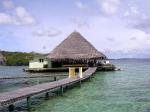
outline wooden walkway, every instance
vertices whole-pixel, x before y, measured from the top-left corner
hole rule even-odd
[[[63,93],[63,88],[66,86],[68,86],[72,84],[77,83],[89,78],[91,76],[96,72],[97,67],[92,67],[94,68],[89,68],[84,72],[83,73],[83,78],[80,78],[77,76],[73,78],[68,78],[52,82],[40,84],[41,85],[37,85],[30,87],[22,88],[14,91],[2,93],[0,93],[0,107],[6,106],[9,105],[9,106],[18,101],[23,99],[27,98],[27,106],[30,107],[30,99],[31,101],[30,97],[36,95],[40,94],[41,93],[47,93],[51,91],[53,91],[60,88]]]
[[[69,72],[69,67],[62,67],[60,68],[38,68],[40,69],[34,68],[30,68],[24,69],[22,70],[26,72],[30,72],[33,73],[31,72],[35,73],[38,72],[36,73],[43,72]],[[83,67],[82,66],[83,70],[87,70],[89,68],[87,67]],[[77,67],[76,70],[78,70]]]
[[[54,76],[50,75],[52,76],[48,75],[45,75],[41,76],[31,76],[17,77],[6,77],[0,78],[0,80],[4,80],[13,79],[25,79],[38,78],[42,78],[51,77],[64,76],[69,76],[67,75],[52,75]]]

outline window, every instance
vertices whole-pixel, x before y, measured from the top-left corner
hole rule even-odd
[[[44,62],[44,59],[39,59],[39,62],[42,62],[40,63]]]

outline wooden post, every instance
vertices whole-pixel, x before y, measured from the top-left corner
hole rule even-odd
[[[63,86],[60,87],[60,92],[61,96],[63,96],[63,92],[64,92]]]
[[[82,71],[82,67],[79,67],[79,77],[82,78],[83,78]]]
[[[79,82],[79,87],[81,87],[81,79]]]
[[[12,103],[11,106],[10,104],[8,108],[9,112],[11,112],[15,110],[15,107]]]
[[[27,108],[30,109],[31,107],[31,96],[28,96],[27,99]]]
[[[75,68],[73,67],[69,67],[69,78],[75,77]]]
[[[92,77],[90,76],[89,76],[89,80],[90,82]]]
[[[45,94],[45,95],[46,100],[49,96],[49,93],[47,91]]]
[[[55,82],[57,79],[55,75],[54,80]]]

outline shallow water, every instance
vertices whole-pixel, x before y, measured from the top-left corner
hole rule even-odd
[[[92,80],[82,83],[82,84],[81,88],[77,87],[76,87],[65,92],[63,97],[59,96],[52,97],[48,100],[40,101],[40,103],[38,104],[33,105],[33,107],[32,112],[150,112],[150,60],[113,60],[112,62],[119,67],[120,67],[124,70],[122,71],[110,72],[97,72]]]
[[[23,87],[27,87],[35,85],[42,83],[49,82],[54,80],[54,76],[53,78],[54,75],[59,75],[61,74],[66,75],[66,73],[31,73],[23,72],[23,69],[27,67],[23,66],[18,66],[20,67],[12,66],[0,66],[0,78],[7,77],[20,77],[35,76],[39,76],[48,75],[53,77],[34,78],[28,79],[10,79],[6,80],[0,79],[0,85],[4,85],[2,86],[0,86],[0,92],[3,93],[1,92],[6,92],[18,89]],[[57,80],[64,78],[66,77],[64,76],[57,76]]]
[[[75,88],[66,92],[63,97],[58,97],[45,101],[38,106],[37,106],[35,111],[38,112],[150,112],[150,60],[114,60],[113,63],[120,67],[124,69],[123,71],[111,72],[97,72],[91,82],[87,82],[83,83],[81,88]]]

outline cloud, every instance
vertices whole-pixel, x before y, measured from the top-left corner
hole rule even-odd
[[[44,50],[48,48],[45,46],[43,46],[42,49],[44,49]]]
[[[32,32],[33,35],[39,37],[55,37],[61,34],[62,32],[59,30],[55,28],[51,27],[47,29],[39,29],[35,31]]]
[[[5,13],[0,13],[0,24],[11,24],[12,22],[12,17],[9,15]]]
[[[80,9],[86,9],[87,7],[87,5],[82,3],[83,2],[77,1],[75,1],[75,5]]]
[[[30,24],[35,23],[35,20],[27,10],[23,7],[19,6],[20,7],[16,7],[16,14],[17,16],[16,21],[17,19],[16,23],[21,24]]]
[[[137,38],[135,37],[131,37],[130,40],[137,40]]]
[[[91,26],[86,22],[87,21],[80,18],[72,18],[71,20],[77,27],[78,28],[89,28]]]
[[[100,6],[101,12],[105,15],[112,15],[117,13],[118,11],[119,6],[120,4],[120,0],[97,0]]]
[[[150,13],[149,13],[146,11],[139,9],[142,7],[138,7],[138,8],[135,6],[131,6],[131,8],[130,6],[126,12],[125,10],[124,17],[127,22],[127,25],[128,27],[140,30],[148,34],[150,34],[150,21],[149,23],[150,19]]]
[[[15,7],[14,3],[10,0],[3,0],[2,5],[3,3],[4,8],[9,9],[15,8]]]
[[[130,26],[137,29],[144,31],[146,33],[150,34],[150,17],[146,19],[141,19],[143,18],[139,19],[135,19],[132,23],[130,21]]]
[[[139,10],[136,6],[131,6],[128,8],[129,9],[125,11],[123,15],[125,18],[131,19],[135,19],[140,16],[143,16],[142,14],[144,13],[141,14]],[[141,18],[143,17],[139,17]]]
[[[106,50],[102,53],[106,54],[109,58],[149,58],[150,56],[149,52],[146,52],[150,50],[150,49],[148,46],[147,48],[143,48],[139,49],[140,48],[136,49],[138,48],[133,49],[129,50],[131,49],[125,51],[121,50],[116,50],[116,51],[109,49]]]
[[[4,24],[11,25],[9,24],[16,25],[28,25],[33,24],[35,23],[35,19],[33,17],[24,7],[20,6],[15,6],[12,1],[8,0],[4,0],[3,3],[3,7],[7,10],[3,12],[0,12],[0,24]],[[9,13],[6,12],[10,11],[9,12]]]
[[[115,39],[113,38],[106,38],[107,40],[111,42],[115,41]]]

